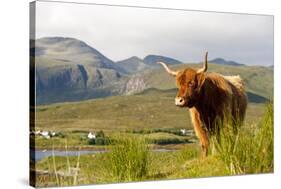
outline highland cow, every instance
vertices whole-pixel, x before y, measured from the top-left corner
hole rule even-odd
[[[225,120],[232,122],[233,127],[239,126],[243,121],[245,116],[247,105],[247,97],[243,80],[241,79],[239,75],[235,76],[226,76],[216,73],[206,73],[208,66],[208,60],[207,62],[208,51],[205,56],[205,61],[202,68],[198,69],[187,68],[182,70],[176,71],[171,70],[164,62],[157,62],[162,65],[168,73],[176,78],[176,84],[179,90],[175,100],[175,105],[181,107],[188,107],[190,112],[191,118],[196,135],[199,139],[202,151],[202,156],[206,157],[208,153],[209,141],[211,135],[218,134],[223,124],[217,124],[221,121],[225,122]]]

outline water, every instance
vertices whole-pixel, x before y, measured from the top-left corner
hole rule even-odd
[[[78,156],[78,153],[80,153],[80,155],[87,154],[94,154],[107,152],[104,150],[89,150],[71,151],[63,151],[53,150],[55,151],[49,150],[34,150],[36,151],[31,151],[31,155],[30,153],[31,160],[36,161],[38,161],[46,157],[53,156]]]
[[[80,153],[80,155],[87,154],[91,154],[104,153],[108,151],[104,150],[89,150],[71,151],[63,151],[53,150],[55,151],[49,150],[31,150],[30,156],[31,160],[36,161],[36,162],[41,160],[42,159],[46,157],[52,156],[54,153],[54,156],[78,156],[78,153]],[[174,151],[176,150],[166,149],[155,149],[152,151],[159,152],[165,152],[170,151]]]

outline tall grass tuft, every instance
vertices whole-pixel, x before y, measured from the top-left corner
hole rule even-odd
[[[147,176],[148,172],[148,164],[149,148],[146,141],[143,137],[128,136],[124,137],[120,136],[115,139],[109,153],[108,154],[110,163],[108,167],[112,175],[116,181],[134,181],[143,180]]]
[[[221,129],[220,135],[213,137],[212,139],[214,151],[218,153],[219,158],[225,163],[230,174],[241,174],[258,173],[262,173],[273,172],[273,107],[273,103],[268,103],[264,117],[260,123],[256,125],[253,125],[249,128],[241,127],[243,128],[234,129],[232,128],[237,128],[236,125],[228,124],[223,125],[223,129]]]

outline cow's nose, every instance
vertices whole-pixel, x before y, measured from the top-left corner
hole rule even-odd
[[[186,103],[185,102],[184,98],[180,97],[176,97],[175,100],[175,105],[178,106],[182,106]]]

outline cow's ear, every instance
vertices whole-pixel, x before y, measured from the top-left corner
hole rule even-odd
[[[198,73],[196,74],[197,82],[197,89],[200,90],[203,85],[205,81],[205,77],[206,79],[205,74],[203,71],[202,73]]]

